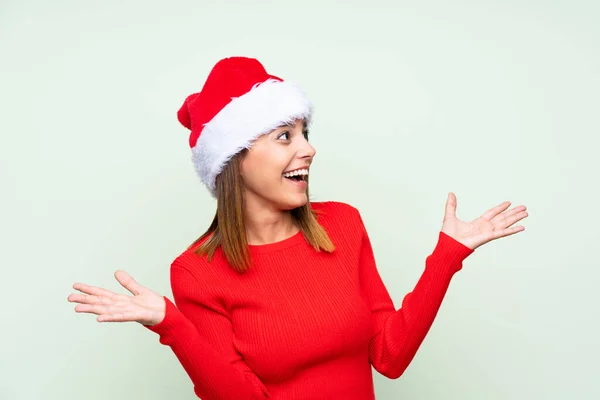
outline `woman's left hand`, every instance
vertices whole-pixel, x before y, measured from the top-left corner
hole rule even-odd
[[[488,210],[480,217],[470,222],[460,221],[456,216],[456,207],[457,203],[455,194],[450,192],[447,199],[445,215],[441,231],[473,250],[482,245],[493,240],[515,234],[524,230],[524,226],[512,226],[517,222],[528,216],[525,205],[521,205],[507,210],[511,203],[507,201],[500,204]]]

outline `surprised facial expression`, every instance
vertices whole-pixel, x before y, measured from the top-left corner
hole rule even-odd
[[[259,137],[245,155],[240,164],[240,171],[245,188],[245,200],[247,205],[267,206],[281,210],[290,210],[305,205],[308,200],[307,191],[308,184],[307,182],[309,169],[316,151],[308,142],[308,132],[305,122],[300,119],[288,126],[283,126]]]

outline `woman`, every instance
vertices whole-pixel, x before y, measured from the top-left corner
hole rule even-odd
[[[99,322],[138,322],[159,335],[160,342],[170,347],[192,380],[196,395],[203,399],[374,399],[372,368],[394,380],[407,368],[432,324],[453,275],[462,268],[462,261],[482,244],[523,231],[523,227],[513,225],[527,216],[524,205],[509,209],[509,201],[496,206],[472,222],[459,221],[455,215],[456,197],[450,192],[437,244],[426,260],[425,269],[413,291],[404,297],[401,307],[397,311],[378,273],[369,239],[359,212],[352,206],[337,202],[309,203],[308,176],[316,150],[307,142],[312,113],[311,103],[297,86],[267,73],[258,60],[234,56],[217,62],[200,92],[188,96],[178,113],[178,120],[190,130],[190,144],[196,171],[217,201],[217,212],[210,229],[176,258],[171,265],[171,285],[175,303],[141,285],[124,271],[117,271],[114,276],[133,296],[124,295],[80,283],[73,286],[80,294],[71,294],[67,300],[77,303],[75,311],[96,314]]]

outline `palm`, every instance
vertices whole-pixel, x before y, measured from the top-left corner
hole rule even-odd
[[[504,202],[490,209],[478,218],[470,222],[461,221],[456,216],[456,198],[453,193],[449,193],[448,199],[446,205],[446,211],[441,231],[452,237],[466,246],[473,249],[493,240],[520,232],[524,230],[524,226],[512,226],[517,222],[529,216],[525,206],[521,205],[508,210],[511,202]]]
[[[98,315],[97,322],[138,322],[144,325],[155,325],[164,318],[165,310],[165,302],[163,297],[157,293],[139,284],[129,275],[123,271],[116,271],[115,277],[119,283],[129,291],[133,296],[118,294],[102,288],[76,283],[73,288],[85,294],[71,294],[67,301],[79,303],[75,308],[76,312],[90,313]]]

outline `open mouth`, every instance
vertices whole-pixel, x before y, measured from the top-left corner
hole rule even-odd
[[[305,181],[307,181],[307,176],[303,175],[299,175],[290,177],[285,176],[286,180],[287,179],[298,182]]]
[[[297,182],[306,182],[308,178],[308,170],[306,169],[301,169],[303,170],[298,170],[283,174],[283,176],[287,179]]]

